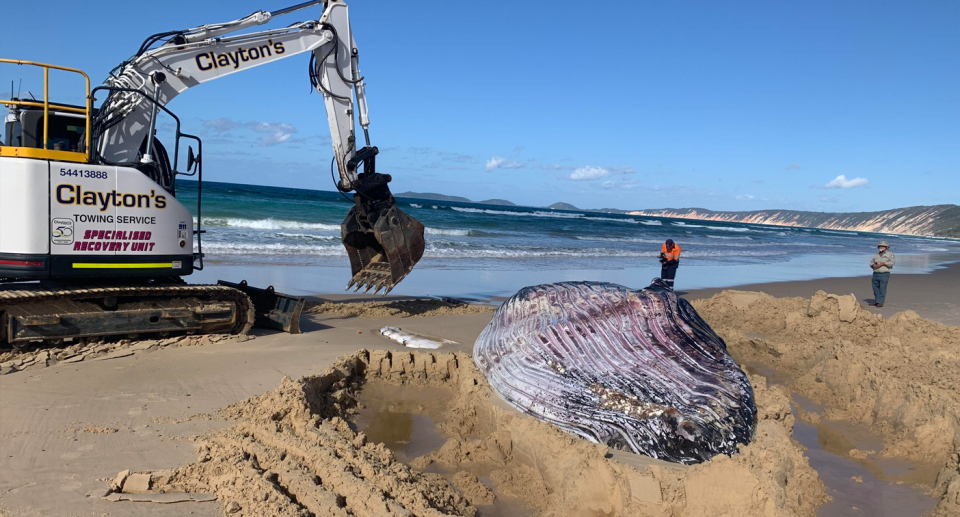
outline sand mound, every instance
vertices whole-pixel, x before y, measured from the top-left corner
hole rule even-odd
[[[147,488],[150,493],[214,493],[226,512],[237,515],[475,515],[473,504],[489,504],[494,496],[469,467],[485,465],[496,493],[522,498],[543,516],[614,515],[651,516],[699,515],[812,516],[825,497],[820,481],[790,434],[793,421],[784,389],[767,386],[762,377],[752,378],[760,411],[756,440],[732,458],[724,456],[690,468],[617,451],[616,462],[606,447],[584,441],[499,404],[469,357],[462,354],[363,351],[341,359],[325,373],[296,380],[284,379],[278,389],[225,408],[221,414],[236,423],[198,439],[198,462],[172,471],[150,473]],[[358,394],[368,379],[399,385],[441,386],[455,392],[441,427],[449,440],[437,451],[411,461],[421,469],[433,463],[446,466],[453,483],[438,474],[424,473],[398,461],[382,444],[367,443],[365,434],[354,432],[348,422],[356,414]]]
[[[791,387],[811,400],[831,407],[824,414],[826,418],[851,420],[869,425],[883,434],[889,445],[880,453],[889,456],[904,456],[925,461],[934,460],[944,465],[936,484],[937,497],[941,497],[937,515],[960,515],[960,347],[960,327],[952,327],[922,319],[914,311],[906,311],[887,319],[863,309],[853,295],[839,296],[818,292],[813,298],[775,298],[762,293],[726,291],[709,299],[693,302],[697,311],[726,341],[731,352],[738,360],[764,364],[791,375]]]
[[[495,310],[496,306],[469,304],[458,300],[448,299],[416,299],[410,300],[355,302],[308,302],[304,310],[307,313],[326,314],[344,317],[363,317],[376,318],[393,316],[424,317],[442,315],[474,314],[489,313]]]
[[[153,490],[159,492],[214,492],[228,513],[253,516],[351,515],[360,516],[402,515],[471,515],[475,513],[463,497],[438,475],[421,473],[395,460],[392,453],[381,444],[367,444],[364,436],[354,433],[345,419],[356,404],[351,395],[366,368],[366,363],[357,356],[342,360],[326,374],[296,380],[284,379],[279,388],[262,396],[244,401],[223,410],[223,415],[238,421],[231,427],[215,432],[200,443],[198,463],[178,469],[168,476],[157,478]]]

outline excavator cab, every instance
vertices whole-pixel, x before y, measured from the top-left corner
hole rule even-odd
[[[366,285],[365,293],[373,289],[375,294],[383,289],[385,295],[411,271],[414,266],[423,256],[425,245],[423,224],[399,209],[389,189],[390,175],[377,173],[375,169],[375,158],[378,148],[368,146],[360,150],[347,166],[354,170],[363,162],[363,170],[353,183],[355,205],[351,208],[341,226],[342,241],[346,249],[351,266],[352,277],[346,288],[355,287],[355,292]]]

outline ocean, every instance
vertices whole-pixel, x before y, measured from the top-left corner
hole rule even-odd
[[[944,239],[748,224],[697,221],[529,207],[518,207],[400,198],[397,206],[426,225],[426,250],[423,260],[391,294],[453,296],[486,299],[509,295],[525,285],[563,280],[602,280],[640,288],[660,273],[657,258],[662,242],[671,237],[683,250],[676,288],[726,287],[750,283],[868,274],[867,264],[880,239],[887,240],[898,257],[897,273],[928,272],[941,265],[960,260],[960,241]],[[336,192],[209,182],[204,182],[202,211],[204,270],[188,278],[193,282],[247,279],[252,285],[269,284],[292,294],[340,293],[351,275],[340,237],[340,224],[353,202]],[[187,207],[196,207],[196,183],[184,181],[178,184],[178,197]]]

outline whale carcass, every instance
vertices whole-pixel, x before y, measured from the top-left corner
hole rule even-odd
[[[474,345],[474,361],[496,392],[517,409],[591,441],[677,463],[691,464],[705,461],[718,454],[731,455],[753,439],[757,414],[752,388],[738,364],[727,353],[725,344],[692,307],[656,278],[649,287],[638,291],[614,284],[594,282],[569,282],[526,287],[506,301],[497,311]]]

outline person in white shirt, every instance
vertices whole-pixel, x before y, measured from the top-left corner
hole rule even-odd
[[[877,307],[883,307],[885,300],[890,274],[896,260],[894,254],[889,251],[889,246],[886,241],[881,241],[878,245],[878,253],[873,256],[870,262],[870,266],[873,271],[872,281],[872,285],[874,293],[874,301],[873,305]]]

